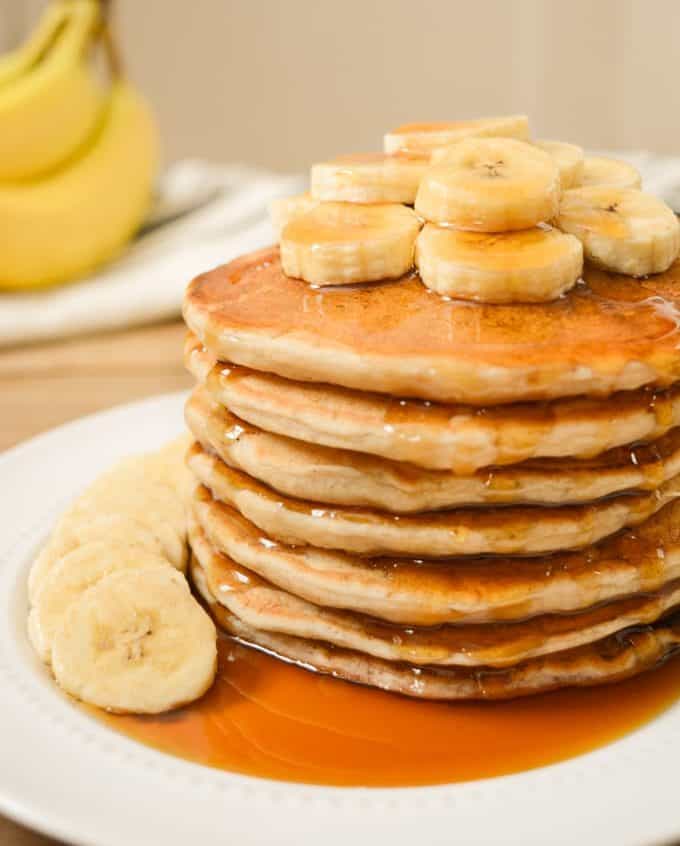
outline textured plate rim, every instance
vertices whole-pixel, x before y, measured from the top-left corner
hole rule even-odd
[[[120,456],[152,448],[182,430],[181,408],[185,392],[162,395],[88,416],[38,436],[0,455],[0,728],[3,765],[0,769],[0,811],[23,823],[68,842],[92,846],[142,846],[161,841],[167,846],[184,846],[190,836],[205,846],[221,845],[228,836],[249,843],[269,843],[274,832],[279,843],[310,843],[323,836],[325,846],[388,838],[397,846],[420,838],[431,844],[508,842],[546,843],[654,844],[680,836],[680,819],[674,785],[680,750],[680,702],[643,728],[608,746],[566,762],[510,776],[450,786],[400,789],[328,788],[273,782],[212,770],[154,751],[118,734],[81,711],[60,694],[32,654],[25,634],[26,574],[33,553],[66,503],[91,479]]]

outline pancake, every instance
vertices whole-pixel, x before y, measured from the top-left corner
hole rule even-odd
[[[680,385],[660,393],[647,389],[619,393],[607,400],[576,398],[536,404],[519,404],[481,409],[468,406],[435,404],[354,391],[327,384],[298,382],[243,367],[219,362],[190,334],[185,345],[185,363],[198,382],[204,384],[213,398],[241,418],[262,429],[309,443],[366,453],[437,470],[450,470],[466,476],[484,467],[512,464],[534,458],[591,457],[611,448],[658,438],[680,422]]]
[[[196,439],[208,451],[215,453],[228,465],[289,496],[319,500],[329,504],[367,506],[401,514],[470,505],[538,504],[557,505],[593,501],[613,494],[634,490],[653,490],[680,472],[680,427],[676,427],[653,444],[614,449],[592,460],[543,459],[509,467],[497,468],[462,477],[448,471],[434,471],[359,453],[311,444],[261,430],[237,417],[213,401],[205,389],[198,387],[186,403],[185,420]]]
[[[270,248],[246,255],[194,279],[183,300],[186,324],[218,359],[304,381],[323,382],[364,390],[445,402],[461,402],[475,406],[581,395],[602,396],[647,385],[667,387],[680,378],[680,324],[677,306],[680,295],[680,260],[664,273],[640,280],[585,267],[582,282],[556,301],[539,304],[486,305],[447,300],[428,291],[415,273],[396,281],[320,290],[283,274],[277,248]]]
[[[430,557],[491,554],[533,554],[587,546],[626,527],[640,524],[680,492],[680,478],[674,478],[653,492],[614,497],[592,504],[557,507],[537,506],[511,506],[493,509],[472,508],[402,515],[344,506],[328,507],[325,503],[294,499],[276,492],[243,473],[227,466],[223,461],[196,444],[188,452],[187,463],[196,478],[220,500],[232,506],[264,532],[282,542],[349,551],[364,555],[389,553]]]
[[[216,601],[253,628],[329,643],[391,661],[406,661],[419,665],[507,667],[528,659],[594,642],[629,627],[651,624],[680,605],[680,581],[676,581],[659,593],[601,605],[575,615],[550,615],[514,623],[447,625],[431,628],[418,628],[399,626],[351,612],[325,609],[301,599],[272,585],[215,550],[195,522],[190,520],[189,535],[192,550],[204,572],[209,590]]]
[[[286,591],[321,606],[353,610],[390,622],[426,626],[448,623],[480,623],[524,619],[548,613],[572,613],[599,604],[645,592],[652,594],[680,577],[680,502],[674,500],[637,528],[619,534],[585,550],[543,557],[491,558],[469,558],[431,561],[387,557],[370,559],[310,547],[291,547],[275,542],[229,506],[213,499],[207,489],[199,487],[194,493],[193,506],[196,519],[214,547],[239,564]]]
[[[532,659],[507,669],[485,668],[418,667],[407,664],[387,661],[355,651],[300,638],[266,632],[250,626],[215,602],[201,569],[194,559],[192,566],[193,581],[218,626],[243,643],[257,647],[275,656],[321,673],[417,698],[450,700],[503,699],[547,691],[567,686],[584,686],[621,680],[657,666],[680,649],[680,621],[672,617],[655,625],[625,630],[600,641],[567,651]]]

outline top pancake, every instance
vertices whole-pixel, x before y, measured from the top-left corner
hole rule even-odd
[[[474,405],[540,400],[575,395],[599,396],[649,385],[665,387],[680,378],[680,259],[665,273],[639,280],[586,267],[583,282],[556,301],[539,304],[487,305],[445,299],[427,290],[415,273],[391,282],[319,290],[282,273],[277,248],[269,248],[245,256],[196,278],[186,291],[184,313],[187,324],[216,357],[302,381],[320,381],[359,389],[446,402],[461,402]]]

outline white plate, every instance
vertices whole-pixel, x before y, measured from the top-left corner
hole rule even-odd
[[[44,539],[55,516],[84,485],[123,454],[150,449],[180,431],[182,395],[174,393],[85,418],[41,436],[0,457],[0,810],[24,823],[72,843],[94,846],[171,846],[266,843],[342,845],[390,842],[391,846],[494,843],[548,844],[656,844],[680,835],[677,776],[680,753],[680,705],[617,743],[567,762],[523,774],[451,786],[410,789],[347,789],[307,787],[250,778],[200,767],[149,749],[112,731],[72,706],[58,691],[31,652],[26,636],[26,576],[32,554]]]

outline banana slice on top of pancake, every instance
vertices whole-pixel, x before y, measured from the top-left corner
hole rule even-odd
[[[577,237],[583,245],[585,257],[594,264],[604,269],[636,277],[665,271],[673,264],[680,251],[680,223],[671,209],[658,198],[635,189],[591,185],[569,190],[564,194],[556,221],[558,228]]]
[[[534,144],[553,158],[559,169],[561,186],[563,190],[578,186],[582,183],[584,170],[584,152],[582,148],[576,145],[554,140],[539,140]]]
[[[401,204],[362,204],[329,202],[320,204],[309,212],[293,219],[283,229],[280,246],[282,267],[287,276],[296,277],[316,285],[338,285],[360,283],[400,277],[409,271],[413,265],[415,239],[420,229],[420,222],[412,210]]]
[[[526,229],[552,219],[557,212],[561,190],[559,169],[553,158],[544,151],[532,145],[511,138],[468,138],[453,146],[439,162],[427,171],[419,187],[415,203],[415,211],[427,221],[449,225],[453,228],[481,232],[502,232]]]
[[[467,137],[505,137],[527,140],[529,136],[528,118],[524,115],[507,116],[446,122],[416,123],[402,125],[384,136],[384,149],[387,154],[403,151],[430,154],[433,150],[450,146]]]
[[[72,696],[113,712],[124,713],[156,714],[173,709],[198,698],[208,690],[214,680],[217,664],[216,631],[213,622],[193,597],[183,575],[165,565],[109,573],[70,606],[54,639],[52,654],[53,671],[60,686]]]
[[[584,159],[584,163],[581,181],[582,186],[599,185],[597,186],[607,185],[620,188],[640,189],[642,184],[641,175],[633,166],[626,162],[605,157],[589,156]]]
[[[313,198],[309,191],[305,193],[289,197],[279,198],[271,201],[269,205],[269,212],[272,225],[275,232],[277,241],[281,239],[281,234],[286,225],[296,218],[305,214],[318,206],[319,200]]]
[[[486,233],[461,231],[426,224],[416,240],[416,263],[422,281],[430,289],[455,298],[493,303],[540,302],[555,299],[573,286],[581,275],[583,264],[583,248],[577,238],[546,226],[505,233]]]
[[[419,184],[429,164],[429,156],[405,153],[386,154],[382,152],[341,156],[331,161],[315,164],[311,171],[311,195],[319,201],[340,201],[358,203],[396,203],[413,204]]]

